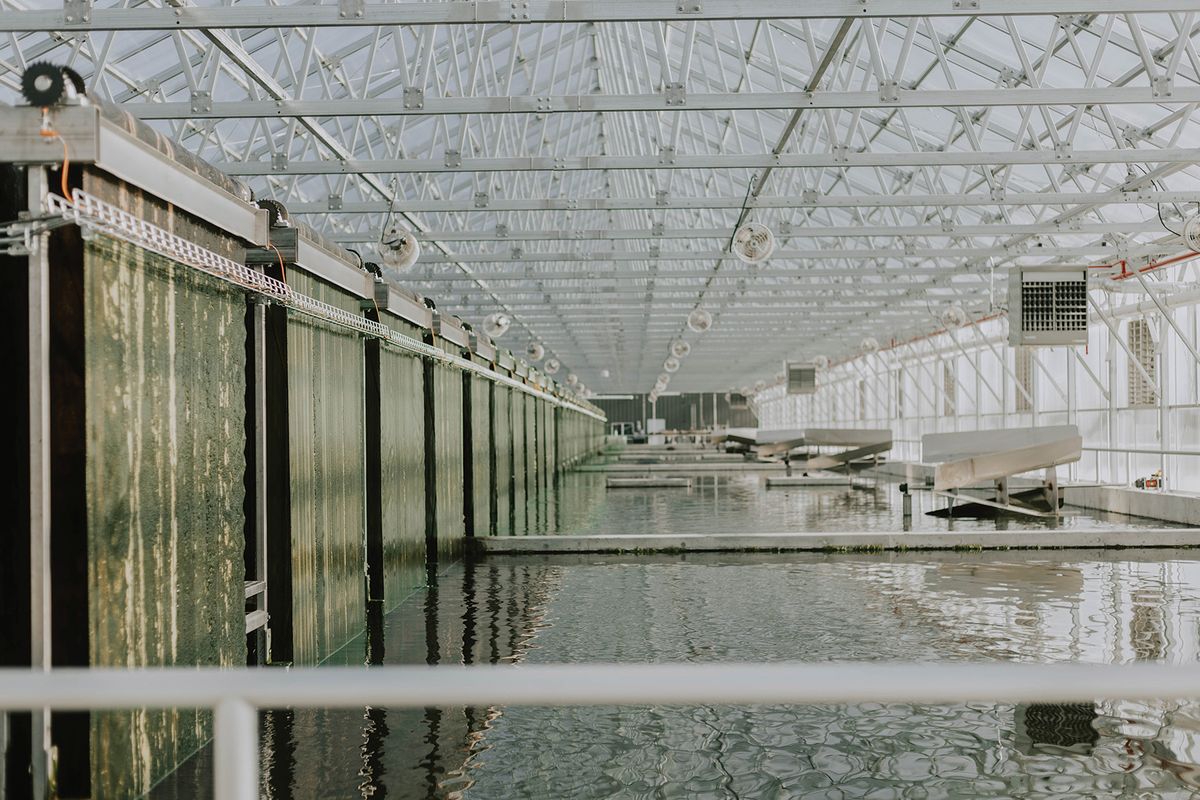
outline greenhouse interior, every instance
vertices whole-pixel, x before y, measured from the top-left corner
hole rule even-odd
[[[0,800],[335,798],[1198,798],[1200,790],[1200,0],[0,0],[0,318],[7,456],[0,460],[0,494],[13,526],[0,554]]]

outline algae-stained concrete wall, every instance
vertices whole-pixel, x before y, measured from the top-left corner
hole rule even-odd
[[[363,630],[365,616],[364,561],[365,513],[365,396],[363,340],[357,333],[296,313],[288,318],[288,411],[289,423],[294,663],[313,664],[323,660]],[[359,301],[344,292],[298,270],[290,270],[287,279],[294,290],[358,315]]]
[[[528,476],[527,407],[528,395],[521,391],[514,390],[511,397],[512,415],[513,488],[512,497],[513,510],[511,534],[523,535],[528,533],[528,508],[529,486]]]
[[[476,374],[469,377],[471,392],[470,404],[472,486],[472,525],[468,535],[485,536],[491,532],[492,497],[491,492],[491,423],[490,394],[493,383],[489,380]]]
[[[245,296],[229,285],[135,247],[99,236],[84,247],[86,470],[90,659],[92,666],[241,665],[245,659],[243,590],[243,524]],[[92,714],[92,794],[96,797],[136,797],[209,738],[209,714],[185,709]]]
[[[436,503],[436,557],[441,560],[455,557],[461,553],[465,533],[463,483],[464,456],[463,445],[463,397],[461,371],[437,362],[432,369],[435,412],[434,417],[435,481]]]
[[[421,358],[385,343],[380,352],[380,460],[382,521],[384,608],[389,611],[414,589],[423,585],[425,580],[425,474],[423,374]]]
[[[494,459],[495,469],[495,494],[494,498],[496,527],[495,531],[496,535],[510,535],[513,531],[514,517],[513,494],[513,459],[514,455],[513,436],[513,413],[512,402],[515,391],[508,386],[496,385],[494,392],[492,420],[495,449]]]

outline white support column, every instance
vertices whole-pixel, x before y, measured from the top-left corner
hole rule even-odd
[[[214,796],[223,800],[259,800],[259,756],[258,713],[253,706],[241,699],[227,698],[217,705],[214,714]]]

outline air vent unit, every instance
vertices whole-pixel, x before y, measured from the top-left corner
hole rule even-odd
[[[817,389],[817,383],[816,376],[817,370],[816,366],[810,363],[785,363],[786,368],[787,394],[814,394]]]
[[[1009,318],[1010,345],[1015,346],[1043,346],[1086,345],[1088,340],[1087,267],[1025,267],[1012,269],[1010,275]]]

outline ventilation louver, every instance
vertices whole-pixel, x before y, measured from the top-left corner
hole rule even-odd
[[[817,367],[810,363],[789,363],[785,365],[787,388],[788,395],[799,394],[814,394],[817,390]]]
[[[1011,346],[1045,346],[1086,345],[1088,340],[1087,267],[1026,267],[1013,269],[1010,275],[1009,320],[1009,337]]]

